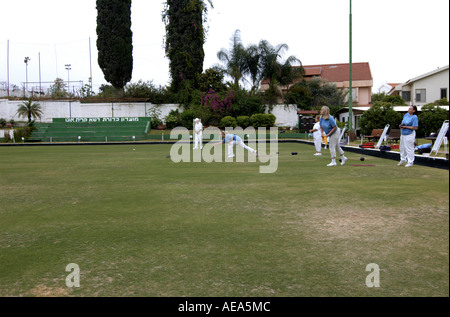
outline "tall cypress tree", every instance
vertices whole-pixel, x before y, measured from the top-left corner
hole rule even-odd
[[[166,26],[165,46],[166,54],[169,60],[170,74],[172,82],[171,88],[176,92],[181,88],[184,81],[190,81],[195,88],[196,84],[196,74],[201,74],[203,71],[204,53],[203,46],[205,42],[206,34],[203,24],[207,11],[207,7],[203,0],[166,0],[165,8],[163,12],[163,20]],[[212,8],[212,2],[208,0],[208,1]]]
[[[133,65],[133,57],[132,53],[133,49],[132,41],[131,20],[131,0],[96,0],[97,12],[97,34],[98,62],[106,81],[112,84],[115,88],[122,89],[131,80]]]

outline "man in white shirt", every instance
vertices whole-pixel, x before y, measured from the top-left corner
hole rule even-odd
[[[194,148],[192,149],[196,149],[200,148],[198,147],[199,145],[201,150],[202,148],[202,136],[203,126],[200,119],[198,118],[197,117],[194,121]]]

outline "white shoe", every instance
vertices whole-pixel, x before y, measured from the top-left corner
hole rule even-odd
[[[323,154],[320,153],[315,153],[314,156],[319,156]]]
[[[344,165],[347,160],[348,159],[344,156],[342,156],[341,159],[341,165]]]
[[[195,150],[199,148],[195,147],[192,149]]]
[[[236,156],[234,155],[228,155],[228,158],[234,158]]]
[[[332,166],[336,166],[338,165],[334,162],[332,162],[326,166],[330,167]]]
[[[403,165],[407,162],[403,160],[402,160],[396,165],[401,166]]]
[[[413,165],[413,163],[408,163],[404,166],[407,167],[412,167]]]

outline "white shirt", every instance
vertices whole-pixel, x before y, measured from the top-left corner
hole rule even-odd
[[[317,131],[313,132],[313,137],[315,138],[319,138],[323,137],[321,136],[320,123],[320,122],[316,122],[313,127],[314,128],[312,129]]]
[[[199,122],[195,124],[194,129],[195,133],[201,133],[203,129],[203,126],[201,122]]]

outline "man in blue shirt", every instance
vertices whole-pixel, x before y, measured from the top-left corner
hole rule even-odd
[[[226,132],[222,131],[222,136],[223,138],[222,143],[224,143],[228,144],[228,157],[232,158],[232,157],[236,156],[233,153],[233,147],[234,145],[238,145],[251,152],[258,156],[257,151],[245,145],[241,138],[238,135],[225,133]]]
[[[406,163],[405,167],[409,167],[413,166],[414,162],[415,155],[414,154],[415,146],[414,144],[416,135],[416,131],[418,127],[418,118],[416,114],[417,110],[416,106],[411,105],[408,110],[408,113],[404,115],[403,119],[400,125],[401,130],[400,145],[400,161],[397,166],[401,166]]]

